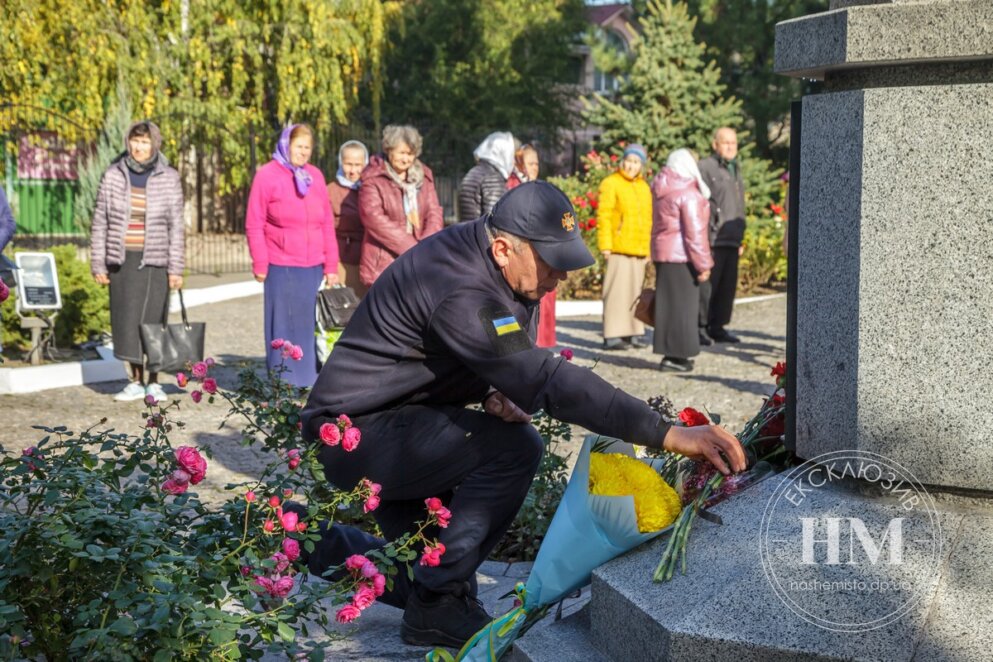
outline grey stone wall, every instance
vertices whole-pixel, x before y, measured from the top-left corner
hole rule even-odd
[[[797,407],[797,452],[805,457],[848,447],[879,452],[910,468],[923,483],[987,491],[993,466],[993,195],[989,191],[992,169],[986,137],[993,135],[993,84],[874,89],[832,93],[804,98],[799,239]]]

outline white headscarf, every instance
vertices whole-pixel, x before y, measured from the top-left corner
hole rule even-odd
[[[703,179],[698,167],[696,160],[688,149],[682,148],[671,152],[667,159],[666,166],[681,176],[697,180],[698,188],[705,199],[710,199],[711,195],[711,191]]]
[[[368,165],[369,161],[369,153],[367,147],[361,142],[357,140],[349,140],[342,144],[339,149],[338,156],[338,168],[336,176],[338,183],[345,187],[356,190],[360,188],[361,184],[361,180],[353,182],[346,177],[341,166],[344,150],[357,148],[362,150],[364,155],[364,165]]]
[[[487,136],[474,151],[473,154],[477,161],[484,161],[494,166],[500,172],[504,179],[508,178],[513,171],[515,150],[514,138],[510,132],[495,132]]]

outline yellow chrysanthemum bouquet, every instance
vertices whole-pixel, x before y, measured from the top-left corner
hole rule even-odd
[[[590,456],[590,470],[589,491],[591,496],[633,496],[638,529],[642,533],[659,531],[674,522],[681,511],[682,505],[679,497],[675,490],[665,482],[656,470],[644,462],[624,454],[593,452]]]

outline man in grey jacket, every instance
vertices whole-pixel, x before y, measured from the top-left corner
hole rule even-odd
[[[745,222],[744,186],[740,166],[736,159],[738,152],[738,142],[735,130],[729,127],[721,127],[715,132],[712,144],[714,153],[699,162],[699,170],[711,193],[711,215],[710,238],[714,263],[708,285],[700,287],[700,307],[699,320],[701,344],[710,345],[710,338],[717,342],[736,343],[741,340],[725,329],[731,319],[738,278],[738,259],[741,254]]]

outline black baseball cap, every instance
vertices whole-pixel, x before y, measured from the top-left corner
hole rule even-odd
[[[490,222],[493,227],[527,239],[546,263],[554,269],[562,271],[571,271],[591,266],[595,261],[584,242],[575,217],[574,209],[567,196],[556,186],[542,181],[523,183],[504,195],[496,204],[490,214]]]

